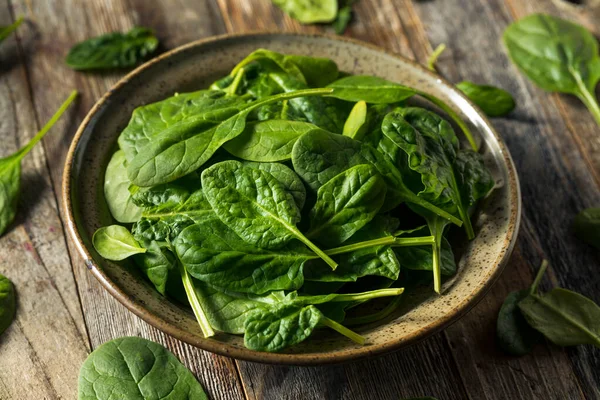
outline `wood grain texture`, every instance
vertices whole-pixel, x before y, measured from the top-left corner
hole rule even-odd
[[[159,8],[141,1],[102,1],[52,0],[23,1],[13,0],[12,4],[13,14],[25,16],[32,28],[24,33],[25,64],[36,109],[36,116],[32,120],[44,121],[53,113],[54,109],[74,87],[81,92],[81,99],[75,115],[61,120],[54,129],[63,132],[62,136],[49,136],[43,143],[49,155],[48,164],[55,192],[59,194],[64,160],[72,137],[78,125],[96,100],[103,94],[121,77],[123,73],[89,74],[72,71],[66,67],[63,60],[67,51],[74,43],[92,36],[116,30],[127,30],[136,25],[143,25],[155,29],[164,46],[172,47],[208,35],[220,33],[222,25],[211,2],[174,0],[160,2]],[[144,337],[165,345],[195,374],[213,399],[243,399],[242,388],[235,365],[231,360],[204,352],[173,339],[153,328],[129,312],[106,292],[86,269],[74,246],[70,243],[69,252],[73,261],[73,270],[77,283],[92,348],[114,338],[131,335]],[[69,375],[70,379],[75,379],[81,362],[72,362],[68,365],[74,369]],[[177,10],[176,15],[168,10]]]
[[[500,38],[505,27],[516,17],[521,17],[534,11],[532,4],[545,4],[534,10],[560,13],[547,1],[535,1],[523,3],[519,2],[508,2],[509,7],[503,2],[481,0],[467,3],[455,0],[433,4],[425,2],[415,3],[432,44],[449,43],[449,48],[438,64],[438,69],[453,82],[465,79],[499,86],[508,90],[515,96],[517,108],[507,119],[494,119],[494,124],[507,143],[516,164],[521,183],[524,210],[519,246],[525,258],[531,261],[545,257],[551,261],[553,283],[580,292],[596,301],[600,301],[600,277],[597,273],[600,255],[574,237],[570,228],[574,215],[583,208],[600,204],[600,192],[595,178],[599,170],[590,160],[600,156],[593,143],[599,140],[599,130],[584,106],[563,96],[547,94],[534,86],[510,63]],[[587,346],[580,346],[566,351],[575,369],[578,382],[587,398],[600,398],[599,385],[600,350]],[[572,398],[557,390],[556,384],[562,380],[562,387],[566,383],[562,375],[555,375],[550,387],[550,398]],[[511,290],[527,286],[525,281],[520,285],[512,285]],[[451,336],[454,331],[453,327],[446,332]],[[521,15],[514,14],[516,9],[521,9]],[[451,25],[446,21],[461,21]],[[522,263],[516,263],[523,268],[528,268]],[[533,258],[526,255],[538,253]]]
[[[89,346],[85,325],[56,202],[47,167],[47,158],[42,146],[38,144],[22,162],[22,187],[17,216],[14,222],[0,239],[0,272],[13,282],[17,295],[17,309],[15,321],[0,338],[0,399],[40,399],[73,398],[76,394],[79,366],[87,355]],[[26,22],[20,27],[18,32],[5,40],[0,48],[0,137],[1,144],[0,157],[11,154],[26,143],[38,130],[25,69],[21,63],[23,59],[18,38],[31,28]],[[0,26],[13,22],[7,1],[0,1]],[[60,137],[64,132],[54,127],[48,134]]]

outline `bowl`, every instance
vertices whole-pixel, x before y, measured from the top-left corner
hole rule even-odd
[[[481,299],[502,271],[514,246],[520,221],[520,192],[516,171],[505,144],[482,113],[451,84],[418,64],[374,46],[345,38],[325,36],[278,33],[253,33],[240,35],[225,35],[194,42],[172,50],[144,64],[123,78],[95,104],[80,126],[73,140],[66,161],[63,180],[63,197],[66,223],[69,232],[90,271],[111,294],[131,311],[150,324],[176,338],[205,350],[244,360],[282,364],[308,365],[342,362],[394,351],[423,339],[443,329],[463,315]],[[435,295],[430,287],[404,293],[401,309],[383,321],[355,328],[368,342],[363,346],[357,345],[335,332],[319,331],[309,339],[281,353],[265,353],[245,349],[242,337],[220,333],[211,338],[204,338],[190,309],[161,296],[132,264],[107,262],[96,253],[91,243],[92,234],[96,229],[113,223],[103,196],[104,170],[117,145],[117,137],[127,124],[134,108],[166,98],[177,92],[199,90],[228,73],[235,64],[259,47],[285,53],[327,57],[338,63],[340,70],[356,74],[375,75],[419,89],[444,100],[469,124],[481,143],[482,153],[496,180],[496,188],[480,206],[473,220],[477,238],[465,244],[460,256],[458,274],[444,283],[442,296]]]

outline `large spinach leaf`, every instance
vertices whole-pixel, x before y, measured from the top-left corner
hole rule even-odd
[[[132,182],[139,186],[152,186],[163,183],[167,183],[195,171],[211,158],[216,151],[225,143],[242,133],[246,126],[246,118],[251,111],[263,105],[272,103],[282,100],[299,97],[316,96],[329,93],[330,89],[307,89],[273,96],[253,102],[239,109],[227,118],[216,124],[209,124],[204,115],[188,118],[168,128],[158,135],[135,156],[128,167],[128,173]]]
[[[78,92],[73,91],[70,95],[46,124],[28,143],[15,153],[4,158],[0,158],[0,235],[2,235],[13,220],[16,214],[21,180],[21,161],[31,150],[45,135],[59,119],[76,97]]]
[[[75,45],[69,52],[65,60],[67,65],[76,70],[95,70],[133,67],[155,51],[158,46],[158,40],[151,29],[140,27],[136,27],[125,33],[115,32],[88,39]]]
[[[245,162],[244,165],[265,171],[271,174],[285,189],[288,192],[292,195],[296,204],[301,211],[306,201],[306,190],[301,180],[295,172],[284,164],[276,163]]]
[[[141,209],[135,205],[132,200],[132,195],[129,189],[131,184],[127,174],[125,153],[120,150],[114,153],[105,171],[104,186],[104,193],[106,201],[112,216],[119,222],[124,223],[130,223],[135,222],[141,217]]]
[[[295,170],[314,192],[335,176],[353,166],[364,164],[369,164],[376,168],[387,184],[387,193],[383,210],[392,209],[403,201],[418,204],[447,219],[458,225],[462,224],[460,220],[449,213],[435,206],[418,196],[407,187],[399,170],[380,152],[368,145],[345,136],[319,131],[314,131],[301,136],[294,146],[292,153],[292,161]]]
[[[250,96],[227,96],[223,91],[213,90],[202,90],[194,92],[177,94],[164,100],[139,107],[135,109],[127,126],[120,135],[118,139],[119,146],[125,153],[127,160],[131,161],[152,139],[174,125],[191,117],[198,118],[202,117],[209,123],[217,123],[231,116],[250,101]]]
[[[598,53],[598,44],[593,35],[581,26],[554,16],[542,14],[532,14],[510,25],[504,32],[503,39],[511,59],[523,73],[541,88],[548,91],[573,94],[580,98],[590,111],[600,126],[600,108],[594,94],[596,85],[600,79],[600,57]]]
[[[161,345],[138,337],[125,337],[106,342],[93,351],[81,367],[78,384],[78,400],[99,400],[122,399],[135,400],[158,399],[193,399],[204,400],[208,399],[203,389],[194,376],[174,355]]]
[[[10,280],[1,274],[0,275],[0,335],[9,327],[13,320],[15,315],[16,307],[15,294],[13,285]]]
[[[574,220],[573,229],[578,238],[600,250],[600,208],[588,208],[579,213]]]
[[[372,165],[362,164],[350,168],[337,175],[318,189],[316,202],[309,214],[310,226],[306,236],[312,240],[324,246],[331,247],[341,244],[369,222],[379,211],[384,202],[386,191],[386,185],[383,179]]]
[[[334,261],[300,232],[296,225],[300,220],[300,212],[291,195],[271,174],[264,171],[248,167],[244,167],[242,163],[234,161],[226,161],[217,164],[205,170],[202,174],[202,184],[207,198],[219,218],[245,241],[252,245],[268,249],[275,249],[288,243],[293,239],[297,239],[306,245],[334,269],[338,266]]]
[[[272,0],[274,4],[281,8],[286,13],[303,24],[307,24],[323,22],[330,22],[335,19],[338,11],[338,4],[337,0],[322,0],[316,2],[312,0]]]

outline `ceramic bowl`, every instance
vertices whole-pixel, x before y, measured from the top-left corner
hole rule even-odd
[[[65,216],[69,232],[90,271],[110,293],[135,314],[159,329],[181,340],[214,353],[246,360],[272,363],[305,365],[341,362],[394,351],[436,333],[458,319],[479,301],[500,274],[514,246],[520,219],[520,192],[515,168],[505,144],[482,113],[448,82],[413,62],[368,44],[338,37],[276,33],[256,33],[252,34],[221,36],[191,43],[168,52],[138,68],[120,81],[96,103],[79,128],[73,140],[65,165],[63,188]],[[367,345],[359,346],[333,331],[321,330],[308,340],[282,353],[262,353],[246,349],[240,336],[221,334],[209,339],[203,337],[190,309],[162,297],[132,264],[107,262],[98,255],[91,244],[92,233],[98,228],[113,223],[104,200],[102,188],[105,168],[116,147],[118,135],[127,124],[134,108],[166,98],[176,93],[206,88],[209,83],[227,74],[234,65],[258,47],[280,52],[332,58],[346,72],[378,76],[413,87],[441,98],[466,120],[480,141],[486,163],[493,172],[497,185],[490,197],[482,203],[473,219],[477,237],[465,245],[459,260],[459,270],[455,277],[444,283],[444,294],[440,296],[434,294],[430,287],[404,293],[402,309],[381,322],[355,328],[357,332],[366,337]]]

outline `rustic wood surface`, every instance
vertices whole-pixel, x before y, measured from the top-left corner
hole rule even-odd
[[[585,346],[565,350],[552,345],[538,346],[532,354],[521,358],[507,357],[495,349],[494,336],[496,314],[507,292],[528,286],[542,258],[551,260],[551,270],[542,285],[545,289],[558,285],[579,291],[600,303],[600,255],[574,238],[569,228],[570,222],[579,209],[600,204],[600,131],[583,105],[572,97],[545,93],[531,84],[510,63],[499,39],[507,23],[534,12],[545,12],[578,21],[599,35],[600,1],[586,0],[578,7],[565,0],[359,0],[355,6],[356,19],[345,34],[369,42],[423,63],[433,47],[445,42],[448,48],[438,61],[438,71],[454,83],[464,79],[501,86],[514,94],[518,107],[509,117],[492,121],[507,143],[519,171],[523,195],[523,220],[517,246],[505,273],[487,296],[469,314],[443,332],[406,350],[367,361],[319,368],[279,367],[238,361],[207,353],[182,343],[149,326],[114,300],[87,271],[61,224],[59,195],[64,158],[74,131],[92,105],[121,75],[75,73],[64,66],[63,57],[72,44],[94,35],[141,25],[155,29],[165,50],[210,35],[253,30],[281,30],[299,32],[332,32],[327,26],[302,26],[264,0],[0,0],[0,25],[7,25],[23,14],[27,20],[0,48],[0,157],[14,151],[40,128],[74,87],[81,92],[79,101],[23,163],[23,190],[17,220],[0,239],[0,272],[14,281],[18,295],[17,319],[0,339],[0,399],[75,399],[78,370],[88,352],[108,340],[125,335],[137,335],[162,343],[175,353],[196,375],[212,399],[395,399],[427,395],[445,399],[600,399],[600,350]]]

